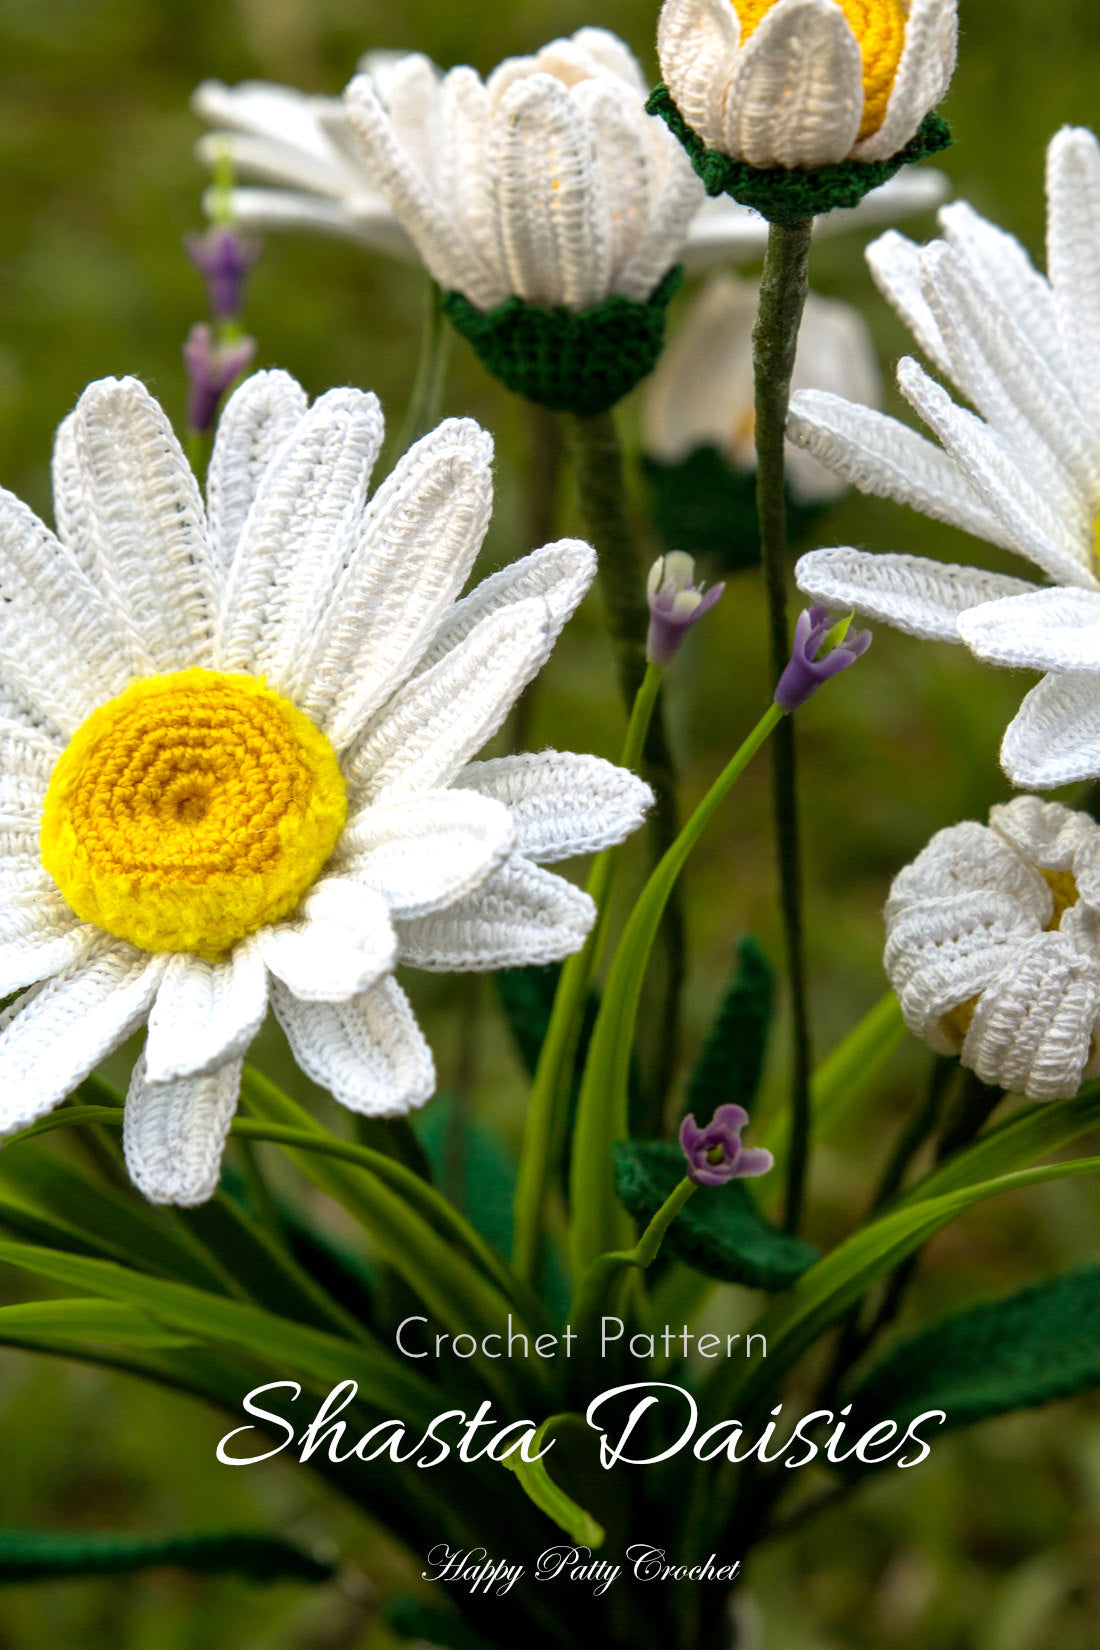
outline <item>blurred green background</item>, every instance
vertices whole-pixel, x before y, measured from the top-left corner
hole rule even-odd
[[[185,398],[179,344],[204,307],[200,282],[179,249],[183,232],[199,226],[203,175],[191,152],[199,129],[187,99],[198,79],[259,77],[337,93],[366,48],[406,47],[487,70],[500,58],[594,22],[620,32],[654,75],[655,4],[609,0],[597,12],[572,0],[508,0],[467,8],[411,0],[0,0],[0,480],[49,517],[48,458],[52,432],[90,378],[132,372],[144,378],[178,421]],[[343,1583],[317,1592],[170,1576],[15,1587],[0,1592],[0,1650],[349,1650],[388,1643],[377,1617],[378,1593],[408,1572],[399,1553],[298,1467],[230,1471],[213,1460],[225,1420],[199,1405],[115,1376],[11,1352],[0,1357],[0,1524],[166,1531],[238,1522],[336,1545],[350,1565]],[[883,1476],[850,1505],[752,1560],[747,1585],[767,1650],[1084,1650],[1100,1641],[1100,1405],[1085,1400],[998,1422],[942,1442],[919,1473]],[[882,993],[880,908],[891,876],[943,825],[983,813],[1008,792],[995,760],[1000,733],[1031,681],[982,667],[958,650],[921,645],[883,630],[868,660],[801,717],[816,1041],[823,1051]],[[1100,14],[1094,0],[961,0],[961,61],[947,108],[959,141],[942,162],[959,192],[1043,254],[1043,144],[1060,123],[1100,120]],[[251,284],[248,317],[262,363],[286,366],[314,393],[341,382],[376,388],[395,424],[403,411],[415,362],[423,290],[407,269],[336,242],[272,236]],[[1087,1185],[1067,1181],[987,1205],[935,1241],[905,1317],[908,1324],[1097,1255],[1100,1203]],[[723,986],[736,934],[750,927],[778,957],[764,768],[752,770],[693,862],[687,886],[691,953],[684,1046],[696,1046]],[[754,576],[740,575],[674,675],[671,712],[687,797],[697,796],[761,708],[765,675],[761,602]],[[419,977],[412,984],[446,1083],[517,1140],[524,1080],[487,986]],[[623,731],[595,601],[564,637],[532,703],[530,740],[613,754]],[[524,410],[456,342],[445,410],[475,414],[498,438],[498,509],[484,558],[490,567],[531,549],[524,468],[530,433]],[[925,1076],[927,1053],[911,1044],[896,1058],[860,1134],[822,1157],[815,1178],[816,1237],[827,1240],[858,1212],[876,1166]],[[993,553],[892,506],[853,497],[833,509],[818,539],[994,563]],[[816,250],[813,284],[861,304],[887,363],[910,346],[866,277],[858,236]],[[568,493],[560,499],[560,532],[577,526]],[[769,1078],[774,1092],[784,1077],[781,1036]],[[475,1003],[484,1011],[478,1039],[467,1032]]]

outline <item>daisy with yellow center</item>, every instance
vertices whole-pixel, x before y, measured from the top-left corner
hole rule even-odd
[[[0,1022],[0,1133],[21,1129],[63,1099],[108,1054],[144,1023],[149,1031],[126,1098],[124,1145],[131,1178],[153,1201],[195,1205],[214,1193],[246,1048],[271,1006],[303,1070],[355,1111],[393,1117],[425,1102],[434,1090],[434,1064],[393,968],[484,969],[551,961],[579,948],[595,915],[589,898],[541,864],[609,846],[640,824],[650,793],[637,778],[596,758],[552,753],[472,761],[543,661],[595,572],[591,548],[569,539],[532,553],[456,601],[485,535],[491,507],[491,441],[471,420],[449,420],[416,445],[368,500],[369,477],[384,431],[374,396],[335,389],[312,405],[285,373],[257,373],[227,403],[211,456],[206,506],[162,411],[136,380],[94,383],[59,432],[53,461],[57,537],[8,493],[0,496],[0,992],[18,995]]]
[[[663,78],[683,118],[709,148],[762,169],[807,170],[848,160],[880,162],[901,152],[946,91],[955,64],[957,0],[705,0],[666,0],[659,23],[658,48]]]

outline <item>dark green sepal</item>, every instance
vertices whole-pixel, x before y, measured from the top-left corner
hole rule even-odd
[[[532,305],[515,295],[489,312],[478,311],[460,292],[450,292],[444,301],[444,310],[454,327],[466,338],[488,370],[511,390],[551,410],[594,416],[610,409],[653,370],[663,346],[667,306],[684,279],[681,265],[669,270],[648,300],[640,302],[615,294],[588,310]]]
[[[258,1584],[290,1579],[319,1583],[331,1579],[336,1566],[326,1559],[317,1558],[285,1539],[252,1532],[226,1532],[164,1538],[8,1529],[0,1530],[0,1584],[126,1573],[168,1565],[205,1575],[236,1574]]]
[[[761,1215],[743,1183],[735,1180],[721,1187],[700,1187],[676,1218],[664,1239],[663,1250],[709,1277],[774,1292],[789,1288],[818,1259],[818,1251],[810,1244],[773,1228]],[[668,1142],[620,1142],[613,1147],[616,1187],[621,1202],[638,1221],[648,1222],[684,1177],[686,1160],[678,1145]]]
[[[789,224],[839,208],[853,208],[869,192],[891,179],[905,164],[912,164],[942,151],[954,142],[949,125],[940,115],[928,114],[911,141],[886,160],[866,162],[850,160],[806,170],[759,169],[708,148],[683,117],[663,82],[654,89],[646,104],[647,112],[661,117],[683,146],[710,196],[726,193],[740,203],[755,210],[770,222]]]
[[[704,444],[674,464],[643,456],[641,463],[649,491],[652,522],[665,550],[682,549],[695,556],[711,556],[725,572],[732,573],[760,566],[760,546],[755,471],[736,470],[717,447]],[[801,503],[786,489],[788,535],[792,544],[806,538],[824,512],[826,505]]]

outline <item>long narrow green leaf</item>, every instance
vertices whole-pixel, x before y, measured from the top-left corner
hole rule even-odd
[[[217,1343],[225,1342],[261,1357],[284,1374],[303,1373],[326,1389],[348,1378],[358,1381],[360,1401],[425,1426],[438,1410],[438,1393],[382,1347],[349,1341],[282,1318],[261,1308],[162,1279],[151,1278],[110,1262],[56,1252],[39,1247],[0,1240],[0,1261],[142,1309],[162,1323]]]
[[[898,1204],[910,1204],[985,1181],[1023,1167],[1057,1151],[1100,1124],[1100,1084],[1092,1084],[1071,1099],[1030,1107],[979,1137],[977,1141],[913,1185],[899,1199]]]
[[[26,1301],[0,1308],[0,1342],[10,1343],[23,1338],[86,1338],[115,1346],[132,1346],[159,1349],[184,1347],[193,1344],[191,1337],[166,1328],[140,1309],[120,1301],[106,1301],[88,1297]]]
[[[0,1584],[130,1572],[167,1565],[203,1575],[236,1574],[258,1584],[289,1579],[318,1583],[332,1579],[334,1565],[279,1537],[253,1532],[224,1532],[157,1538],[117,1535],[0,1529]]]

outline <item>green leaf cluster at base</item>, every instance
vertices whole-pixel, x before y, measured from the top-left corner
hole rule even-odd
[[[762,1217],[743,1183],[735,1180],[724,1186],[700,1188],[673,1222],[664,1241],[664,1250],[708,1277],[774,1292],[789,1288],[818,1258],[818,1251],[808,1243],[776,1230]],[[683,1178],[686,1164],[681,1149],[671,1142],[619,1142],[614,1148],[616,1186],[620,1200],[636,1220],[648,1222]]]
[[[444,300],[444,311],[458,332],[470,343],[487,369],[510,389],[539,405],[584,416],[594,416],[610,409],[652,371],[663,347],[667,306],[683,280],[682,267],[671,268],[647,301],[639,302],[615,293],[596,306],[579,312],[565,306],[545,307],[531,304],[515,295],[488,313],[477,309],[459,292],[450,292]]]
[[[710,196],[725,193],[774,223],[789,224],[836,209],[856,207],[865,195],[893,177],[903,165],[914,163],[944,150],[954,141],[947,121],[935,114],[928,114],[916,134],[904,148],[885,160],[868,162],[850,160],[807,170],[759,169],[708,148],[683,117],[664,83],[656,87],[646,103],[648,113],[662,117],[684,148]]]

